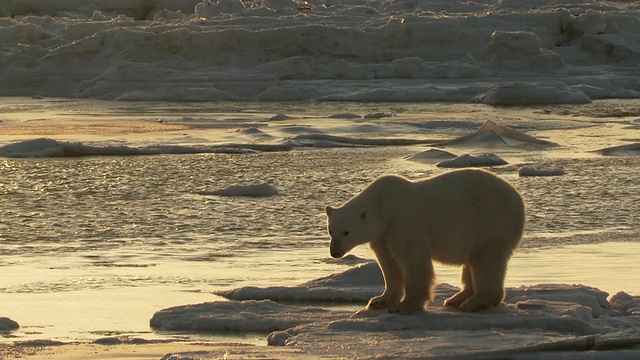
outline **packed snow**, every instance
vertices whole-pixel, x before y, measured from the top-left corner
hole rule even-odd
[[[365,1],[290,0],[276,1],[226,0],[138,0],[130,1],[66,0],[60,1],[14,0],[0,4],[0,95],[74,97],[128,100],[247,100],[274,101],[307,100],[483,102],[492,105],[511,105],[561,103],[585,103],[602,98],[640,98],[640,67],[640,7],[636,2],[583,0],[560,3],[549,0],[519,2],[490,0],[462,1],[377,0]]]
[[[269,345],[291,347],[309,354],[331,357],[379,357],[452,356],[466,358],[562,352],[594,351],[636,349],[629,353],[637,356],[640,343],[636,330],[640,324],[638,313],[640,298],[621,292],[608,299],[607,293],[591,287],[576,285],[545,284],[507,289],[504,304],[478,313],[464,313],[442,307],[443,300],[457,291],[456,287],[440,283],[436,290],[435,299],[427,311],[408,316],[388,314],[386,310],[357,310],[372,296],[381,293],[384,288],[382,276],[376,263],[372,262],[336,274],[291,287],[245,287],[217,293],[233,300],[172,307],[156,312],[149,323],[157,330],[221,332],[230,331],[244,333],[258,332],[269,333],[267,340]],[[348,346],[335,346],[342,343]]]

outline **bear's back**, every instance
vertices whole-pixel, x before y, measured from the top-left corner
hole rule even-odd
[[[521,234],[524,228],[525,216],[524,200],[515,188],[505,180],[487,171],[479,169],[464,169],[453,171],[427,179],[415,182],[418,189],[415,196],[424,217],[428,219],[431,224],[437,224],[441,227],[448,228],[442,230],[449,231],[458,228],[454,232],[464,229],[468,233],[464,236],[472,236],[479,231],[488,235],[495,232],[507,232],[514,235]],[[459,227],[463,222],[465,227]]]

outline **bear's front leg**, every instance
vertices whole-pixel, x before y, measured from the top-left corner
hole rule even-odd
[[[398,263],[393,257],[386,242],[382,241],[379,241],[370,243],[370,247],[375,254],[383,276],[385,284],[385,289],[382,295],[377,296],[370,299],[367,306],[368,309],[381,309],[388,308],[400,302],[404,295],[404,276]]]
[[[409,315],[415,312],[424,310],[427,301],[431,301],[433,296],[433,289],[435,286],[435,275],[432,262],[428,253],[422,254],[414,250],[412,254],[407,257],[406,261],[401,264],[401,269],[405,275],[405,296],[403,301],[393,306],[389,310],[390,313],[397,313],[403,315]]]

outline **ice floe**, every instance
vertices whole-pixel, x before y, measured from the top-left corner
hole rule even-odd
[[[217,301],[193,305],[176,306],[156,312],[149,323],[157,330],[217,332],[268,332],[268,345],[292,347],[302,353],[316,356],[367,357],[457,356],[467,358],[546,353],[552,351],[568,352],[589,350],[593,351],[634,348],[640,345],[636,330],[640,323],[637,313],[640,306],[640,298],[621,292],[608,299],[608,294],[595,288],[579,285],[545,284],[507,289],[504,304],[478,313],[464,313],[442,307],[443,300],[457,290],[452,285],[440,284],[428,311],[406,316],[390,314],[383,310],[369,310],[334,306],[338,302],[352,303],[359,296],[359,305],[364,306],[369,296],[383,290],[383,280],[376,263],[369,263],[323,278],[292,287],[242,288],[219,294],[243,301]],[[353,291],[354,297],[334,297],[330,294],[342,294]],[[328,300],[334,305],[324,306]],[[306,307],[305,302],[315,304]]]

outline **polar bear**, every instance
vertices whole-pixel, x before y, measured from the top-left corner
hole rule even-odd
[[[389,308],[391,313],[408,314],[424,309],[427,301],[432,301],[435,278],[432,260],[445,264],[462,265],[462,290],[445,301],[445,305],[465,311],[475,311],[500,304],[504,297],[504,280],[508,261],[521,239],[525,222],[525,208],[523,198],[509,183],[490,172],[478,169],[466,169],[453,171],[427,179],[412,181],[402,177],[390,175],[378,178],[339,208],[326,207],[328,231],[331,239],[330,253],[333,258],[340,258],[357,245],[368,243],[375,255],[384,277],[385,287],[384,294],[371,298],[366,308],[373,309]]]

